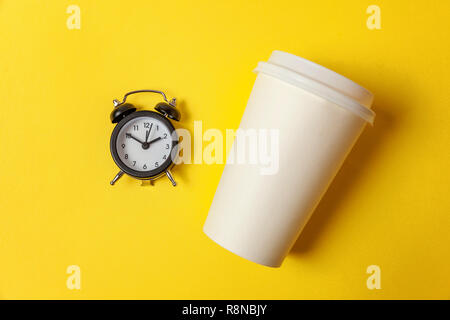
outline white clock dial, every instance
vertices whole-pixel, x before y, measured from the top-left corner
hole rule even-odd
[[[154,117],[144,116],[140,116],[132,119],[125,124],[120,130],[117,136],[116,144],[116,148],[119,159],[128,167],[133,170],[144,172],[154,170],[160,167],[170,159],[173,143],[170,128],[162,121]]]

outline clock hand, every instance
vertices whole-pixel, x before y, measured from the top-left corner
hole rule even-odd
[[[149,138],[153,123],[152,122],[149,129],[146,133],[146,137],[145,142],[147,143],[148,138]]]
[[[129,133],[126,133],[126,136],[131,138],[135,140],[141,144],[142,145],[145,143],[141,141]]]
[[[163,138],[159,137],[157,138],[156,138],[148,142],[149,145],[154,142],[158,141],[159,140]]]

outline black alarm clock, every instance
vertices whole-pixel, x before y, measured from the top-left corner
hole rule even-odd
[[[110,149],[112,157],[114,161],[120,170],[110,183],[112,185],[125,174],[126,174],[136,179],[152,181],[166,175],[174,187],[177,185],[170,171],[178,154],[178,137],[171,120],[180,121],[180,113],[176,106],[176,98],[168,101],[165,94],[161,91],[153,90],[136,90],[125,94],[122,101],[113,100],[114,108],[110,116],[112,123],[117,123],[112,133],[110,141]],[[164,102],[159,103],[154,107],[155,111],[142,110],[138,111],[136,107],[129,103],[125,103],[128,96],[134,94],[143,92],[158,93],[164,98]]]

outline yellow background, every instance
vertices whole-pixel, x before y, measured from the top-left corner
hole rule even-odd
[[[70,1],[0,0],[0,298],[111,298],[190,299],[202,298],[269,299],[336,298],[375,299],[398,298],[450,298],[450,229],[449,164],[450,130],[449,93],[450,81],[448,1],[108,1],[75,0]],[[109,154],[109,140],[113,127],[109,120],[113,98],[119,98],[128,90],[158,87],[179,98],[183,119],[179,126],[192,130],[194,120],[203,120],[203,128],[237,128],[255,78],[253,68],[277,48],[317,62],[355,80],[376,94],[373,108],[377,114],[374,127],[368,126],[281,269],[272,269],[249,262],[222,249],[203,234],[202,228],[224,165],[181,165],[172,171],[179,185],[174,189],[166,179],[158,180],[154,186],[141,187],[139,182],[125,176],[113,188],[108,183],[118,170]],[[366,267],[373,264],[381,267],[381,290],[366,289]],[[368,30],[366,8],[372,4],[380,5],[382,30]],[[66,8],[73,3],[81,8],[81,30],[68,30]],[[70,264],[81,267],[81,290],[68,290],[66,269]],[[149,109],[160,99],[149,94],[130,98],[131,102]]]

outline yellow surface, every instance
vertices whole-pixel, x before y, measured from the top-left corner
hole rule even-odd
[[[0,0],[0,298],[144,298],[157,299],[236,298],[292,299],[311,298],[450,298],[450,199],[449,195],[450,105],[449,95],[450,79],[448,1],[105,1],[78,0],[70,1]],[[314,61],[347,76],[374,92],[375,127],[366,129],[281,269],[272,269],[249,262],[222,249],[203,234],[202,227],[224,166],[220,165],[182,165],[173,171],[180,186],[173,188],[166,179],[158,180],[153,187],[141,187],[139,182],[125,176],[113,188],[108,183],[117,171],[109,152],[111,100],[132,89],[161,88],[180,99],[183,119],[179,126],[192,130],[194,120],[203,120],[203,128],[237,128],[255,78],[251,70],[277,48]],[[368,30],[366,8],[373,3],[381,7],[381,30]],[[73,3],[81,8],[81,30],[68,30],[66,8]],[[66,286],[68,265],[81,267],[81,290],[69,290]],[[367,290],[368,265],[381,266],[381,290]],[[145,95],[130,100],[149,109],[159,98]]]

